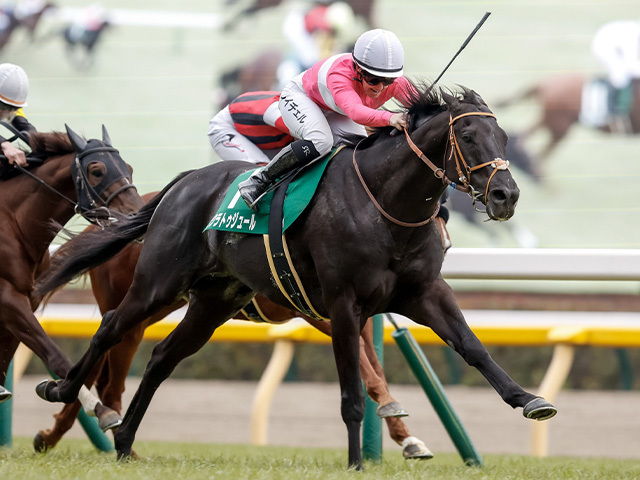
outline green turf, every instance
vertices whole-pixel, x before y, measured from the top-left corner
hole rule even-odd
[[[17,438],[12,449],[0,449],[0,477],[24,480],[73,480],[77,479],[154,480],[163,478],[196,480],[200,479],[249,480],[327,480],[352,479],[356,473],[347,471],[347,449],[314,449],[279,447],[258,447],[233,445],[139,442],[135,444],[136,451],[145,459],[128,462],[117,462],[114,454],[97,453],[86,440],[65,439],[57,448],[46,454],[36,454],[32,451],[29,439]],[[439,454],[431,461],[405,461],[395,453],[385,455],[382,463],[365,463],[365,475],[367,479],[380,480],[428,478],[434,480],[476,479],[488,480],[530,480],[534,479],[555,480],[618,480],[640,478],[640,462],[624,460],[560,458],[537,459],[519,456],[488,455],[484,457],[484,467],[466,467],[456,454]]]
[[[245,21],[232,33],[198,29],[119,26],[106,32],[93,68],[80,73],[67,61],[60,37],[30,44],[22,34],[17,34],[3,53],[3,60],[23,64],[32,81],[27,115],[41,130],[62,129],[65,122],[88,137],[99,135],[101,123],[106,124],[115,145],[135,169],[134,180],[142,193],[159,189],[182,170],[200,167],[216,160],[206,135],[209,118],[215,113],[214,91],[220,71],[245,61],[262,50],[285,45],[281,32],[282,17],[294,3],[290,1]],[[638,16],[636,0],[539,1],[509,0],[487,2],[386,0],[377,2],[376,16],[380,26],[397,32],[406,48],[406,74],[433,79],[440,72],[487,9],[493,14],[443,78],[441,85],[462,84],[476,89],[490,105],[541,79],[570,70],[595,74],[604,70],[590,54],[590,41],[598,26],[608,20]],[[640,209],[636,200],[640,175],[640,138],[607,135],[578,126],[546,165],[543,185],[537,185],[515,171],[523,193],[513,222],[528,228],[538,237],[540,247],[585,248],[636,248],[640,246]],[[498,246],[518,245],[503,225],[470,226],[454,215],[449,226],[455,247],[478,247],[492,245],[486,227],[496,232]],[[134,8],[227,14],[223,1],[186,0],[182,1],[114,0],[103,3],[108,8]],[[533,122],[538,110],[535,103],[528,103],[506,110],[496,110],[501,125],[509,132],[516,132]],[[59,0],[58,6],[79,6],[85,3],[77,0]],[[42,33],[61,27],[50,21],[44,21]],[[542,137],[534,138],[531,148],[539,147]],[[353,38],[364,30],[359,22]]]

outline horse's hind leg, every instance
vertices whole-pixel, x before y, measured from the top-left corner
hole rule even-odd
[[[210,278],[201,282],[196,292],[192,292],[187,312],[184,318],[165,340],[161,342],[155,347],[140,384],[127,410],[123,423],[115,435],[115,445],[119,458],[131,455],[131,449],[137,430],[157,388],[171,373],[180,361],[198,351],[209,339],[217,327],[221,325],[251,300],[252,292],[240,283],[230,284],[229,280]]]
[[[167,282],[163,285],[164,290],[148,288],[141,288],[134,283],[123,301],[116,310],[109,311],[103,316],[101,324],[91,341],[88,349],[77,364],[70,369],[65,379],[57,382],[51,381],[38,385],[36,391],[40,397],[48,401],[57,402],[71,403],[76,399],[81,388],[93,369],[111,347],[120,342],[125,333],[158,311],[164,306],[173,302],[175,295],[171,296],[175,291],[174,286]],[[164,302],[163,298],[172,298]],[[153,296],[146,292],[154,292]]]
[[[461,355],[468,364],[476,368],[489,382],[506,403],[514,408],[523,407],[523,413],[525,417],[538,420],[549,419],[557,413],[555,407],[545,400],[526,391],[518,384],[500,367],[493,360],[485,348],[468,326],[457,303],[450,287],[441,278],[431,284],[421,297],[416,295],[417,300],[409,304],[406,311],[400,313],[407,316],[417,322],[429,327],[452,348]]]

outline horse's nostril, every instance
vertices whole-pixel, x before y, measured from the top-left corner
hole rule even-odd
[[[503,189],[497,189],[493,190],[489,193],[490,199],[493,203],[502,203],[506,201],[507,200],[507,196]]]
[[[503,189],[499,188],[489,191],[489,201],[495,204],[499,204],[509,202],[516,203],[519,197],[519,189]]]

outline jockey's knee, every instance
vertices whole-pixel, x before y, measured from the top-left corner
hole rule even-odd
[[[331,136],[330,138],[326,138],[315,140],[317,139],[312,139],[311,141],[315,147],[318,153],[318,156],[322,156],[328,153],[332,150],[333,144],[333,140]]]

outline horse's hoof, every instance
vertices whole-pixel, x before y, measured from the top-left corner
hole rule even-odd
[[[131,450],[130,449],[128,453],[122,452],[124,451],[117,450],[117,460],[119,461],[126,462],[134,460],[138,458],[140,458]]]
[[[549,419],[557,414],[557,409],[550,403],[541,397],[537,397],[526,404],[523,410],[523,414],[526,418],[540,421]]]
[[[426,446],[422,441],[415,437],[407,437],[402,443],[403,447],[404,447],[402,452],[405,459],[411,459],[428,460],[433,458],[433,454]]]
[[[116,412],[114,410],[110,410],[105,413],[101,415],[98,422],[99,426],[103,432],[112,429],[119,427],[123,421],[122,417]]]
[[[400,417],[404,417],[409,415],[404,409],[397,401],[393,401],[388,404],[379,406],[376,412],[379,417],[381,418]]]
[[[33,440],[33,444],[34,448],[37,453],[45,453],[54,447],[49,445],[46,442],[42,430],[35,435]]]
[[[12,393],[8,390],[2,386],[0,386],[0,403],[2,403],[8,400],[12,397]]]
[[[56,402],[51,397],[50,393],[52,389],[56,387],[61,380],[53,380],[45,379],[39,383],[36,387],[36,394],[41,398],[49,402]]]

